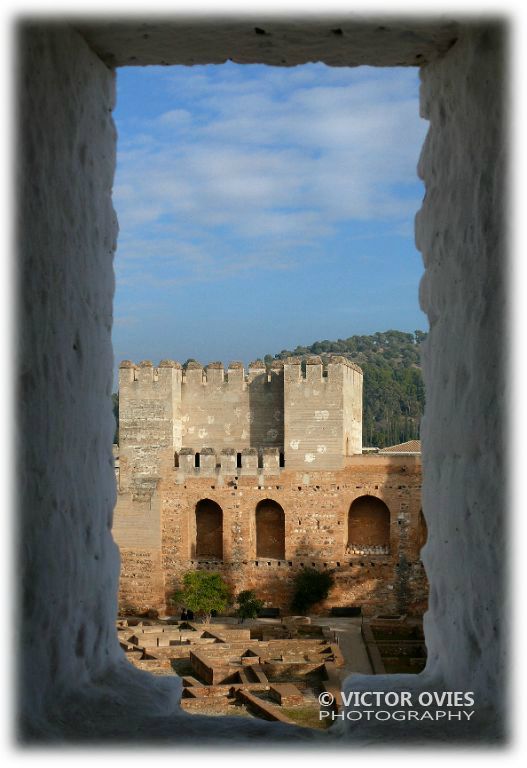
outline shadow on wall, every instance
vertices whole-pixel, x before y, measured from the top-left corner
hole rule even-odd
[[[271,369],[269,373],[265,372],[260,373],[247,383],[249,407],[249,445],[253,448],[260,449],[265,447],[282,449],[284,442],[284,393],[283,370]]]

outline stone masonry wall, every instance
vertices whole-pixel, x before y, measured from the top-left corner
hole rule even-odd
[[[336,469],[342,466],[342,458],[346,453],[346,444],[348,438],[348,453],[360,453],[362,449],[362,370],[344,358],[338,358],[338,362],[330,363],[325,371],[320,358],[314,357],[307,360],[305,377],[302,373],[300,358],[289,358],[284,364],[285,458],[287,468],[311,471],[321,468]]]
[[[144,361],[138,366],[134,366],[129,360],[120,363],[119,376],[120,490],[124,491],[148,483],[149,479],[158,477],[163,463],[173,464],[174,451],[181,447],[181,365],[164,360],[155,369],[150,361]]]
[[[251,447],[283,447],[283,426],[284,412],[283,375],[281,370],[273,370],[269,376],[263,363],[250,364],[247,379],[242,364],[230,364],[226,377],[222,363],[207,366],[204,371],[201,366],[189,367],[185,372],[181,389],[182,407],[182,445],[198,452],[205,447],[213,447],[219,451],[225,448],[234,448],[236,452]]]
[[[332,570],[336,583],[328,599],[313,610],[326,611],[332,606],[361,605],[365,614],[402,612],[421,613],[426,605],[427,585],[419,554],[421,500],[420,496],[421,478],[420,462],[417,456],[353,456],[340,471],[301,472],[282,470],[279,475],[228,476],[218,473],[212,477],[197,472],[182,483],[177,480],[177,471],[164,473],[155,492],[161,503],[161,550],[160,571],[143,575],[154,585],[146,589],[138,581],[134,604],[132,597],[135,586],[126,572],[121,573],[121,608],[176,610],[167,602],[170,596],[180,585],[185,571],[201,568],[222,573],[235,592],[253,588],[269,604],[288,612],[294,575],[304,567]],[[385,502],[390,511],[389,550],[378,553],[365,546],[362,555],[348,552],[348,514],[353,500],[371,495]],[[258,557],[256,546],[256,507],[269,499],[281,506],[285,514],[284,559]],[[223,513],[223,559],[200,557],[195,555],[195,508],[204,498],[218,504]],[[121,530],[127,523],[125,508],[120,494],[115,514]],[[139,537],[136,548],[143,550]]]
[[[284,362],[275,361],[268,372],[261,360],[250,363],[247,376],[241,363],[231,363],[225,373],[222,363],[211,363],[204,369],[198,362],[190,362],[184,372],[179,363],[167,360],[154,367],[149,360],[136,365],[127,360],[120,364],[119,382],[120,446],[120,489],[143,488],[161,475],[164,467],[178,465],[187,470],[193,467],[195,454],[209,455],[202,465],[214,470],[220,462],[220,453],[230,452],[236,465],[240,464],[239,454],[244,454],[243,467],[250,469],[265,464],[265,452],[277,450],[275,465],[279,466],[280,454],[290,468],[333,469],[341,467],[345,456],[360,453],[362,449],[362,370],[341,356],[333,358],[325,368],[319,356],[308,359],[304,374],[298,357]],[[180,451],[186,458],[180,461]]]
[[[363,374],[361,369],[357,366],[349,365],[341,368],[343,380],[343,446],[342,451],[344,455],[348,456],[361,453],[363,444],[362,437],[363,384]]]

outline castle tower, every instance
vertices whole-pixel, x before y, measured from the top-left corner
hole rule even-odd
[[[302,371],[301,358],[288,358],[284,365],[284,419],[285,465],[287,469],[321,470],[341,468],[345,456],[362,452],[362,396],[363,374],[359,367],[343,357],[333,357],[325,369],[319,356],[307,358],[305,375]]]
[[[119,425],[120,491],[130,490],[133,485],[154,483],[160,475],[163,463],[173,466],[175,452],[181,448],[181,389],[182,373],[180,364],[169,360],[162,360],[156,369],[150,361],[143,361],[137,366],[129,361],[122,361],[119,370]]]
[[[281,468],[296,470],[329,470],[342,468],[346,456],[362,453],[362,370],[344,357],[333,357],[325,368],[320,357],[309,357],[303,373],[300,358],[288,358],[285,362],[275,361],[268,372],[262,361],[251,362],[246,375],[242,363],[231,363],[226,372],[221,363],[210,363],[207,367],[192,361],[183,372],[180,363],[162,361],[156,369],[149,360],[136,365],[128,361],[121,362],[119,382],[120,425],[120,491],[135,490],[138,484],[145,488],[160,476],[162,466],[178,467],[185,475],[199,469],[214,474],[217,468],[223,474],[240,474],[240,469],[253,473],[263,470],[276,472]]]

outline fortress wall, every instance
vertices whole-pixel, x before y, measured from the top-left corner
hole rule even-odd
[[[160,476],[162,462],[173,465],[173,452],[181,447],[181,422],[180,418],[181,386],[181,370],[179,364],[163,360],[156,369],[149,360],[136,366],[126,360],[119,368],[119,438],[120,460],[120,491],[127,490],[143,478]]]
[[[307,361],[305,377],[302,373],[300,358],[289,358],[284,365],[284,443],[286,467],[290,469],[336,469],[342,466],[344,438],[343,424],[344,416],[343,393],[343,375],[340,365],[329,365],[325,372],[320,358],[311,358]]]
[[[197,475],[176,487],[169,476],[163,477],[157,492],[162,500],[161,530],[162,544],[162,566],[168,596],[177,589],[184,573],[197,567],[220,571],[235,590],[252,589],[273,605],[288,610],[294,576],[302,566],[335,569],[336,586],[328,600],[316,609],[323,610],[335,605],[362,604],[366,613],[423,610],[426,603],[427,582],[419,558],[420,529],[419,524],[421,474],[419,457],[357,457],[344,469],[334,472],[301,472],[282,470],[279,477],[264,476],[263,487],[255,477],[241,477],[234,483],[218,486],[213,479]],[[390,553],[354,555],[345,552],[348,539],[348,511],[353,500],[367,494],[383,499],[390,509]],[[257,557],[255,513],[258,502],[269,498],[280,504],[285,513],[285,558],[281,561]],[[196,537],[195,508],[201,499],[210,499],[219,505],[223,513],[223,559],[197,558],[195,550]],[[129,598],[134,588],[123,584],[121,592]],[[134,544],[138,552],[142,550],[140,537]],[[144,604],[144,595],[138,595],[139,603]],[[123,571],[121,581],[129,579]]]
[[[246,378],[242,367],[229,368],[225,377],[222,369],[208,367],[204,372],[201,368],[187,370],[183,378],[182,393],[182,445],[198,452],[205,447],[214,447],[218,454],[225,448],[233,448],[237,453],[248,447],[283,447],[283,378],[280,372],[272,372],[268,378],[265,368],[251,367]]]
[[[161,549],[161,528],[160,497],[155,494],[150,498],[140,499],[127,492],[118,494],[117,501],[114,512],[112,531],[114,538],[119,547],[132,548],[140,544],[148,548]]]
[[[120,558],[121,562],[118,598],[120,611],[126,613],[132,611],[143,613],[150,609],[163,610],[165,605],[165,591],[160,550],[143,545],[132,548],[120,547]]]
[[[159,495],[155,494],[142,498],[130,493],[119,493],[115,509],[112,531],[115,542],[119,547],[121,558],[119,597],[119,607],[125,611],[133,605],[141,611],[151,608],[160,608],[164,603],[164,581],[161,563],[161,501]]]

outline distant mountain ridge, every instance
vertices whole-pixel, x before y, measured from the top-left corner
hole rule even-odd
[[[420,358],[420,346],[427,336],[425,332],[417,330],[412,334],[394,330],[369,335],[356,335],[345,339],[317,341],[308,346],[298,346],[293,350],[284,350],[274,355],[266,355],[264,360],[268,365],[275,359],[284,359],[291,356],[306,358],[311,355],[319,355],[325,362],[333,355],[341,355],[360,365],[364,373],[363,428],[363,445],[383,447],[419,438],[421,417],[424,409],[425,397]]]

